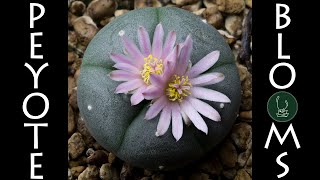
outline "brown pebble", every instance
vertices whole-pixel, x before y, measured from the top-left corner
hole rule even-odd
[[[152,171],[145,169],[144,170],[144,175],[146,176],[150,176],[154,173]]]
[[[252,0],[245,0],[246,5],[251,8],[252,8]]]
[[[237,161],[237,153],[236,149],[233,144],[229,141],[226,141],[222,146],[220,149],[219,154],[220,159],[223,165],[229,168],[235,167],[235,165]]]
[[[76,126],[75,118],[74,117],[74,113],[72,107],[71,108],[70,104],[68,104],[68,135],[70,136],[74,133]]]
[[[87,146],[88,147],[92,147],[95,142],[96,142],[94,138],[92,137],[85,124],[84,121],[80,115],[77,120],[77,129],[82,135],[84,141]]]
[[[115,0],[92,0],[88,6],[86,13],[89,16],[96,22],[101,20],[106,17],[110,17],[114,15],[114,13],[117,8],[117,4]]]
[[[72,3],[70,9],[69,9],[71,13],[77,16],[81,16],[85,11],[86,9],[86,5],[81,1],[75,1],[73,2]]]
[[[202,13],[203,17],[208,21],[206,22],[212,25],[216,28],[218,29],[222,27],[223,25],[223,18],[220,12],[219,11],[217,6],[213,6],[208,8]]]
[[[240,118],[242,119],[249,120],[247,119],[252,119],[252,111],[244,111],[240,112]]]
[[[94,151],[87,159],[87,163],[90,164],[96,165],[99,166],[103,164],[108,162],[108,155],[102,150],[96,150],[98,151]]]
[[[202,173],[193,173],[189,178],[189,180],[209,180],[210,179],[208,174]]]
[[[238,171],[234,168],[230,169],[227,169],[222,172],[223,176],[227,178],[228,179],[233,179],[235,176],[237,172]]]
[[[68,44],[70,44],[70,45],[75,47],[77,45],[78,41],[77,34],[73,31],[68,31]]]
[[[219,33],[224,37],[226,42],[230,45],[234,44],[236,42],[236,38],[228,33],[227,31],[222,30],[218,30]]]
[[[243,169],[239,169],[237,172],[236,177],[235,176],[234,180],[251,180],[252,179],[248,173]]]
[[[225,0],[205,0],[203,1],[205,6],[205,7],[210,8],[208,7],[217,6],[219,11],[224,11],[225,9]]]
[[[77,87],[79,77],[80,75],[80,69],[81,68],[77,69],[74,75],[74,77],[76,85]]]
[[[172,0],[172,4],[173,3],[180,6],[191,4],[193,4],[197,2],[199,0]]]
[[[77,56],[74,52],[68,52],[68,64],[72,64],[75,60],[76,62]]]
[[[136,9],[150,7],[162,7],[162,5],[160,1],[158,0],[135,0],[134,3],[134,8]]]
[[[115,179],[113,177],[114,175],[112,169],[111,164],[107,163],[105,164],[104,164],[101,166],[99,175],[102,180],[111,180]]]
[[[71,93],[70,97],[69,98],[69,103],[72,107],[74,110],[78,110],[77,97],[77,90],[78,89],[74,88]]]
[[[116,159],[116,155],[112,153],[109,153],[108,158],[108,162],[112,164],[114,163]]]
[[[99,180],[99,168],[95,166],[91,165],[90,165],[78,176],[78,180]]]
[[[74,20],[78,18],[79,17],[75,15],[70,12],[68,12],[68,26],[70,27],[74,26],[73,25]]]
[[[99,143],[95,142],[94,144],[93,142],[93,148],[96,150],[103,150],[104,149]]]
[[[151,180],[165,180],[165,175],[163,174],[153,174],[151,178],[153,179]]]
[[[73,21],[73,26],[75,31],[78,35],[78,43],[79,41],[82,45],[87,46],[88,44],[98,31],[98,29],[96,25],[93,21],[89,16],[83,16],[79,17]]]
[[[223,168],[221,163],[217,157],[213,157],[212,159],[206,161],[201,164],[200,165],[200,170],[206,173],[213,175],[220,175],[221,172]]]
[[[248,149],[248,146],[251,141],[252,137],[252,130],[251,126],[247,123],[242,122],[233,126],[231,134],[231,138],[238,148],[243,151],[244,150]]]
[[[84,166],[76,166],[78,167],[73,167],[71,168],[71,172],[73,177],[78,177],[80,174],[81,173],[87,168]]]
[[[245,1],[243,0],[225,0],[225,10],[224,8],[223,12],[234,14],[237,14],[243,11],[245,7]]]
[[[225,27],[228,32],[232,35],[238,37],[242,34],[242,21],[243,21],[242,17],[235,15],[232,15],[228,16],[225,20]]]
[[[68,77],[68,96],[69,98],[71,94],[73,89],[75,86],[75,82],[73,77],[69,76]]]
[[[118,9],[120,10],[116,10],[114,14],[116,18],[117,17],[118,17],[130,11],[126,9]]]
[[[200,1],[198,2],[197,2],[193,4],[182,6],[181,8],[188,11],[193,12],[199,10],[202,4],[202,2]]]
[[[71,159],[75,159],[81,155],[85,149],[86,147],[85,143],[82,138],[82,135],[80,133],[76,132],[69,138],[68,143],[68,151],[71,158]]]
[[[85,156],[82,156],[78,157],[78,158],[74,160],[70,160],[69,163],[69,167],[73,168],[72,167],[82,166],[86,165],[86,157]]]

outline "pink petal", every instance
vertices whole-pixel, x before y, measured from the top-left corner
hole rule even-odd
[[[163,39],[164,33],[163,28],[161,24],[158,24],[156,27],[153,38],[152,51],[153,56],[159,58],[161,58],[162,53]]]
[[[183,122],[180,112],[180,108],[178,104],[174,103],[172,106],[172,133],[174,137],[176,140],[177,141],[182,137],[183,131]]]
[[[191,68],[188,74],[190,78],[191,78],[195,77],[211,68],[218,60],[220,55],[220,51],[213,51],[204,57]]]
[[[136,65],[138,64],[133,61],[133,60],[126,56],[122,54],[119,54],[111,53],[110,58],[116,63],[125,63],[133,65],[137,67],[139,67]]]
[[[120,84],[116,89],[115,93],[129,93],[131,91],[136,89],[145,84],[143,80],[139,79],[133,79],[135,80],[128,81]]]
[[[115,70],[113,71],[109,74],[109,75],[112,80],[117,81],[129,81],[135,79],[137,79],[141,77],[140,75],[131,73],[126,71],[120,70]]]
[[[144,27],[140,26],[138,30],[138,38],[141,52],[145,55],[143,56],[149,56],[147,55],[151,54],[151,45],[149,35],[148,33]]]
[[[118,69],[121,70],[122,70],[136,74],[140,74],[140,72],[135,66],[125,63],[118,63],[113,66],[113,67]]]
[[[150,107],[146,113],[145,118],[147,120],[153,119],[153,118],[157,116],[162,109],[166,106],[167,102],[167,98],[166,96],[162,96],[154,102]]]
[[[142,93],[146,88],[146,86],[143,86],[141,87],[132,95],[130,101],[131,99],[131,105],[136,105],[140,103],[140,102],[144,100],[144,95],[143,97]]]
[[[227,96],[217,91],[201,87],[192,87],[191,90],[191,95],[196,98],[201,99],[212,101],[226,103],[230,103],[231,101]]]
[[[195,109],[197,111],[204,116],[212,120],[217,121],[221,121],[221,117],[219,113],[212,107],[208,104],[202,101],[191,97],[187,99]]]
[[[225,76],[221,73],[206,73],[208,74],[204,74],[199,76],[192,79],[190,79],[190,83],[194,86],[201,86],[215,84],[222,81],[223,79],[224,81]]]
[[[176,32],[174,31],[173,31],[169,32],[169,33],[164,44],[162,55],[162,59],[165,59],[167,57],[168,53],[170,53],[174,47],[176,39]]]
[[[145,91],[142,93],[145,99],[150,100],[158,98],[163,95],[164,95],[164,91],[163,88],[158,87],[154,86],[149,87],[151,86],[149,86],[146,90],[145,88]]]
[[[192,123],[190,119],[184,111],[180,108],[181,112],[180,112],[185,124],[188,126]]]
[[[144,63],[144,57],[143,55],[134,43],[129,39],[125,36],[122,36],[122,41],[126,50],[130,56],[131,57],[133,58],[133,62],[136,63],[140,64],[138,65],[143,65]]]
[[[201,130],[202,131],[206,134],[208,133],[208,128],[202,117],[199,114],[192,106],[188,101],[182,101],[184,102],[180,103],[180,106],[184,112],[185,112],[197,129]]]
[[[156,86],[161,87],[164,83],[164,81],[161,75],[151,74],[150,75],[150,80],[151,84]]]
[[[177,74],[180,75],[184,75],[186,71],[188,68],[189,63],[191,55],[192,50],[192,46],[193,42],[191,37],[189,34],[188,36],[183,44],[183,46],[180,53],[179,60],[179,64],[177,70]]]
[[[171,109],[169,105],[168,105],[166,106],[165,106],[161,113],[157,127],[156,136],[161,136],[166,133],[166,132],[168,129],[170,125],[171,119]]]

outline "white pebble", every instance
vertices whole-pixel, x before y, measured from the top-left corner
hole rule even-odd
[[[224,108],[224,103],[220,103],[220,108]]]
[[[159,166],[160,171],[161,170],[164,169],[164,166]]]
[[[87,105],[89,106],[87,107],[89,111],[92,110],[92,106],[91,105]]]
[[[118,35],[119,33],[119,36],[122,36],[126,33],[124,32],[126,31],[123,30],[119,31]]]
[[[207,24],[207,20],[205,19],[203,19],[202,22],[205,22],[203,23]]]

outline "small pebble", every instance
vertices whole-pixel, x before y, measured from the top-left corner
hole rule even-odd
[[[116,10],[114,14],[116,18],[117,17],[118,17],[130,11],[126,9],[119,9],[121,10]]]
[[[82,13],[84,13],[86,9],[86,5],[81,1],[73,1],[69,10],[70,10],[71,13],[77,16],[80,16],[84,14]]]
[[[240,118],[246,120],[251,120],[252,118],[252,111],[243,111],[241,112],[240,113]]]
[[[134,3],[134,8],[136,9],[150,7],[162,7],[162,5],[160,1],[158,0],[135,0]]]
[[[69,154],[71,159],[75,159],[80,156],[83,152],[85,150],[86,146],[81,134],[76,132],[69,138],[68,142],[68,146]]]
[[[78,167],[73,167],[71,168],[71,172],[73,177],[77,177],[87,168],[84,166],[76,166]]]
[[[237,153],[236,149],[233,144],[229,141],[226,141],[222,146],[220,149],[219,154],[220,159],[222,164],[227,167],[230,168],[235,167],[235,165],[237,161]]]
[[[225,20],[225,27],[226,29],[231,35],[239,37],[242,33],[242,17],[235,15],[230,15],[232,16],[228,16]]]
[[[251,8],[252,8],[252,0],[245,0],[246,5]]]
[[[233,179],[236,180],[251,180],[252,179],[248,173],[243,169],[239,169],[241,170],[238,170],[235,178]]]
[[[116,158],[115,154],[111,153],[109,153],[108,158],[108,162],[112,164],[115,162]]]
[[[206,22],[212,25],[216,28],[218,29],[222,27],[223,25],[223,17],[219,11],[217,6],[213,6],[208,8],[202,13],[203,17],[208,21]]]
[[[82,156],[78,157],[78,158],[74,160],[70,160],[69,163],[69,167],[73,167],[82,166],[86,165],[86,157],[85,156]]]
[[[113,16],[115,11],[117,7],[117,2],[116,4],[115,0],[94,0],[90,2],[87,9],[86,14],[91,17],[93,21],[99,21],[106,17],[110,17]]]
[[[225,9],[222,11],[224,12],[232,14],[237,14],[243,11],[245,7],[245,1],[243,0],[225,0]]]
[[[228,179],[233,179],[235,176],[237,172],[238,171],[234,168],[230,169],[227,169],[222,172],[223,176],[227,178]]]
[[[205,6],[205,7],[209,8],[213,6],[217,6],[219,11],[224,11],[225,9],[225,0],[205,0],[203,1]]]
[[[98,151],[94,151],[87,159],[87,163],[90,164],[99,166],[103,164],[108,162],[108,157],[107,153],[106,153],[102,150],[96,150]]]
[[[90,165],[78,176],[78,180],[99,180],[99,168],[95,166],[91,165]]]
[[[199,0],[172,0],[172,4],[173,3],[180,6],[191,4],[193,4],[197,2]]]
[[[74,132],[76,127],[76,123],[74,117],[74,113],[72,107],[71,108],[70,104],[68,104],[68,135],[71,136]]]
[[[247,123],[245,123],[241,122],[233,126],[231,134],[231,138],[237,147],[238,148],[243,151],[244,150],[248,149],[248,146],[251,141],[252,137],[252,130],[251,126]]]

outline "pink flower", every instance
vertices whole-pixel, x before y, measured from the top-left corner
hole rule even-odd
[[[144,98],[142,94],[150,84],[150,75],[155,74],[161,75],[164,69],[164,65],[168,59],[168,55],[173,49],[175,44],[176,38],[176,33],[172,31],[168,33],[165,43],[163,45],[164,31],[162,25],[158,24],[156,28],[154,33],[152,46],[150,40],[149,35],[144,27],[140,26],[138,30],[138,39],[140,47],[140,51],[138,48],[130,39],[125,36],[121,37],[124,47],[126,55],[120,54],[111,53],[111,59],[116,63],[114,66],[117,70],[112,71],[110,74],[110,78],[116,81],[126,81],[117,86],[115,93],[128,93],[133,94],[131,97],[131,104],[134,105],[139,104]]]
[[[231,101],[227,96],[214,90],[203,87],[204,86],[214,84],[224,80],[224,74],[215,72],[202,74],[214,65],[218,60],[220,53],[219,51],[214,51],[205,56],[201,60],[191,67],[190,66],[190,58],[192,50],[192,40],[190,34],[183,44],[175,47],[171,54],[172,58],[166,62],[166,67],[162,75],[152,74],[150,76],[150,80],[151,84],[143,94],[145,98],[153,102],[147,112],[146,111],[145,119],[149,120],[154,118],[161,112],[159,121],[157,127],[156,136],[162,136],[167,130],[172,122],[172,134],[177,141],[182,137],[183,131],[183,119],[186,124],[193,123],[196,128],[207,134],[208,132],[208,128],[201,115],[215,121],[220,121],[221,118],[218,112],[211,106],[205,102],[204,102],[199,99],[224,103],[230,103]]]

